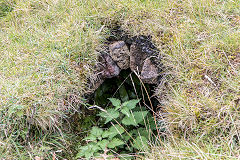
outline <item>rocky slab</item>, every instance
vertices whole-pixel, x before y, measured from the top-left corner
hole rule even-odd
[[[116,41],[112,43],[109,46],[110,55],[115,62],[116,62],[120,69],[125,69],[129,68],[130,54],[129,50],[125,42],[123,41]]]

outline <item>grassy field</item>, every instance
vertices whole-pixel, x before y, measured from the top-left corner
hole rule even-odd
[[[156,145],[152,144],[151,152],[145,154],[146,158],[153,159],[238,159],[240,155],[240,37],[240,0],[191,0],[185,1],[155,0],[43,0],[0,0],[0,159],[34,159],[43,157],[47,159],[54,159],[55,155],[72,159],[75,155],[69,151],[74,142],[71,134],[63,129],[67,117],[76,111],[80,104],[84,102],[83,96],[87,89],[87,78],[93,73],[93,66],[96,62],[96,51],[110,34],[110,29],[116,26],[120,26],[132,36],[141,35],[151,35],[154,43],[160,51],[164,67],[162,83],[158,86],[157,90],[163,113],[163,119],[167,126],[167,141]]]

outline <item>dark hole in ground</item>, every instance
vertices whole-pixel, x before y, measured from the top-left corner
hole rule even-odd
[[[158,75],[157,82],[153,84],[149,83],[144,83],[143,85],[133,71],[134,70],[131,66],[127,69],[121,69],[120,73],[112,78],[107,77],[108,75],[112,75],[111,71],[114,67],[112,66],[117,62],[108,62],[108,59],[105,59],[99,62],[103,64],[97,74],[102,72],[106,74],[101,77],[103,81],[100,86],[94,89],[94,93],[86,95],[86,103],[89,104],[88,107],[80,106],[80,114],[77,113],[71,118],[74,126],[79,126],[75,129],[78,131],[89,130],[90,126],[97,125],[98,119],[97,113],[99,113],[99,109],[86,109],[90,106],[96,105],[104,109],[110,106],[110,102],[108,98],[115,98],[119,99],[123,102],[133,99],[140,99],[140,105],[144,107],[152,112],[156,112],[158,108],[159,103],[157,99],[154,95],[155,89],[161,80],[161,76]],[[151,40],[151,36],[147,36],[143,35],[137,36],[132,37],[123,30],[118,26],[111,29],[111,35],[104,44],[105,50],[104,51],[109,57],[110,53],[109,45],[115,42],[120,41],[124,41],[128,48],[129,52],[132,45],[134,45],[139,49],[135,51],[140,53],[135,55],[138,61],[137,57],[144,57],[146,58],[153,57],[153,63],[148,65],[153,65],[158,68],[158,72],[161,72],[161,67],[159,55],[159,51],[158,50]],[[134,65],[141,65],[145,62],[139,62]]]
[[[119,75],[115,77],[105,79],[103,83],[98,88],[88,99],[90,104],[94,104],[98,105],[102,107],[106,107],[110,104],[108,98],[115,98],[119,99],[123,102],[132,99],[141,99],[141,105],[145,106],[152,109],[156,111],[159,101],[153,96],[157,86],[161,80],[161,76],[159,75],[155,84],[148,83],[141,84],[139,77],[137,77],[133,71],[130,63],[130,68],[126,69],[122,69]],[[111,34],[112,35],[107,38],[106,45],[107,46],[115,42],[119,42],[124,41],[130,53],[131,45],[135,45],[139,50],[140,54],[134,55],[137,57],[153,57],[153,64],[158,68],[158,72],[162,71],[161,69],[162,65],[160,64],[159,51],[156,46],[152,42],[152,36],[148,35],[131,36],[118,25],[117,25],[110,30]],[[108,53],[111,52],[110,48],[106,47]],[[135,65],[140,65],[136,63],[144,63],[142,62],[135,62]],[[122,53],[117,56],[121,56]],[[130,60],[131,62],[131,57]]]
[[[97,79],[91,79],[89,87],[91,91],[86,97],[86,104],[81,105],[79,109],[80,113],[75,113],[70,119],[70,124],[73,132],[77,134],[78,141],[84,145],[83,137],[87,135],[93,126],[104,128],[106,130],[111,127],[114,122],[108,123],[104,122],[102,117],[97,114],[102,112],[98,107],[91,107],[96,105],[106,110],[114,107],[108,98],[115,98],[121,100],[122,103],[133,99],[140,99],[140,107],[132,109],[132,114],[139,112],[147,112],[147,118],[145,119],[148,123],[148,129],[144,128],[144,124],[139,124],[135,126],[124,126],[136,136],[138,136],[138,131],[145,131],[151,128],[151,135],[153,135],[153,139],[156,138],[157,130],[164,133],[164,130],[160,130],[157,126],[162,125],[153,119],[157,115],[152,112],[157,112],[159,104],[157,97],[155,95],[155,90],[161,80],[161,75],[159,74],[162,70],[159,56],[159,52],[151,41],[151,36],[143,36],[145,35],[131,37],[118,27],[112,30],[112,34],[108,39],[103,48],[103,50],[99,50],[100,54],[96,71],[93,75],[99,78]],[[118,117],[117,122],[122,123],[121,119],[124,115]],[[119,153],[124,150],[127,151],[126,148],[118,148]],[[138,77],[135,73],[139,73]],[[132,131],[137,131],[136,134]],[[141,117],[137,118],[141,120]]]
[[[127,70],[122,70],[118,76],[116,77],[110,78],[105,80],[97,90],[90,96],[89,100],[89,104],[93,105],[97,105],[101,107],[106,108],[109,104],[109,99],[107,98],[115,98],[119,99],[123,102],[133,99],[141,99],[141,105],[151,109],[153,108],[155,112],[158,104],[157,98],[153,96],[156,85],[152,84],[146,84],[142,85],[139,79],[130,69],[125,69]],[[152,107],[151,108],[151,104],[152,102]]]
[[[152,113],[157,111],[159,103],[157,99],[154,95],[156,84],[142,84],[137,76],[130,69],[126,69],[121,71],[117,77],[110,78],[105,80],[94,93],[87,97],[86,96],[87,102],[90,106],[96,105],[105,109],[112,105],[111,104],[108,98],[115,98],[120,99],[122,103],[129,100],[134,99],[140,99],[140,105],[144,107]],[[72,129],[79,133],[87,131],[91,127],[95,125],[99,125],[99,118],[97,114],[100,113],[100,110],[96,108],[94,109],[89,109],[86,107],[81,106],[80,113],[75,113],[71,118],[71,123]]]

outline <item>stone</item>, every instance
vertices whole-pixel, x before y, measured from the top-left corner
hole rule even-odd
[[[119,75],[120,71],[120,69],[116,63],[109,54],[105,53],[102,53],[99,57],[99,63],[97,64],[97,68],[98,72],[102,78],[111,78]]]
[[[137,72],[135,73],[140,73],[142,69],[144,61],[147,57],[147,54],[143,52],[142,52],[141,48],[136,45],[136,43],[133,43],[130,47],[130,68],[131,70]]]
[[[110,56],[111,54],[112,59],[116,62],[120,69],[125,69],[129,68],[130,57],[130,53],[128,48],[125,42],[123,41],[118,41],[111,43],[109,46]]]
[[[144,62],[141,73],[140,77],[143,82],[145,83],[152,84],[156,84],[158,79],[159,74],[159,70],[157,66],[152,62],[151,57],[150,57],[148,58],[147,58]]]
[[[134,37],[135,41],[135,45],[137,45],[141,51],[145,53],[149,56],[156,56],[158,55],[158,51],[156,47],[156,45],[155,47],[151,41],[151,37],[149,36],[137,36],[139,37]]]
[[[130,68],[134,72],[140,75],[140,79],[145,83],[152,84],[157,84],[159,80],[159,76],[162,69],[159,56],[159,52],[155,46],[151,43],[151,37],[147,36],[140,36],[131,38],[128,42],[124,40],[116,40],[112,41],[105,46],[105,52],[103,51],[99,54],[98,59],[98,63],[94,67],[95,72],[91,76],[88,81],[90,93],[93,93],[107,78],[111,78],[115,77],[119,75],[121,70]]]
[[[98,56],[98,63],[94,66],[94,70],[95,70],[93,74],[88,78],[88,82],[87,83],[89,90],[87,93],[87,94],[91,94],[103,83],[106,78],[111,78],[119,75],[120,71],[120,69],[116,63],[114,61],[109,54],[105,53],[100,53]]]

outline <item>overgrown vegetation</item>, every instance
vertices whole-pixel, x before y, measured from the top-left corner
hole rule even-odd
[[[168,135],[168,141],[157,145],[152,145],[152,149],[146,156],[161,159],[179,159],[183,158],[202,159],[236,159],[240,156],[239,139],[240,77],[239,73],[240,67],[240,0],[231,1],[211,0],[168,1],[138,0],[134,1],[124,0],[94,0],[90,1],[68,0],[52,0],[47,1],[31,0],[27,1],[19,0],[5,0],[0,2],[0,138],[0,159],[33,159],[37,156],[48,159],[55,157],[67,156],[65,151],[71,144],[69,131],[64,130],[62,123],[65,118],[76,110],[83,101],[82,97],[86,89],[87,78],[91,74],[96,60],[95,50],[110,34],[110,28],[116,25],[120,26],[128,33],[133,36],[140,35],[151,35],[163,58],[164,70],[162,83],[158,86],[158,93],[161,104],[161,116],[167,125]]]
[[[144,90],[142,85],[138,77],[129,69],[127,70],[122,70],[119,75],[120,76],[109,79],[106,79],[102,85],[95,91],[91,98],[94,102],[91,103],[94,104],[104,108],[104,107],[108,107],[109,103],[109,97],[116,98],[120,99],[123,102],[127,101],[131,99],[140,99],[144,100],[145,104],[149,104],[149,99],[147,98],[147,94],[153,95],[154,85],[146,84],[144,84],[146,91]],[[154,102],[154,97],[151,97],[150,100]],[[156,103],[154,106],[156,107]]]
[[[142,107],[136,107],[140,100],[133,100],[127,101],[121,104],[121,102],[119,99],[112,98],[108,99],[112,102],[113,107],[109,108],[105,110],[100,108],[102,110],[99,114],[100,117],[104,118],[105,124],[104,126],[109,128],[105,130],[103,128],[95,127],[92,128],[89,136],[86,137],[87,145],[79,147],[80,151],[77,155],[78,158],[84,157],[88,158],[95,157],[106,157],[104,158],[113,157],[117,154],[135,153],[138,151],[145,151],[149,150],[148,142],[154,140],[156,135],[155,136],[156,127],[152,115],[146,109]]]

